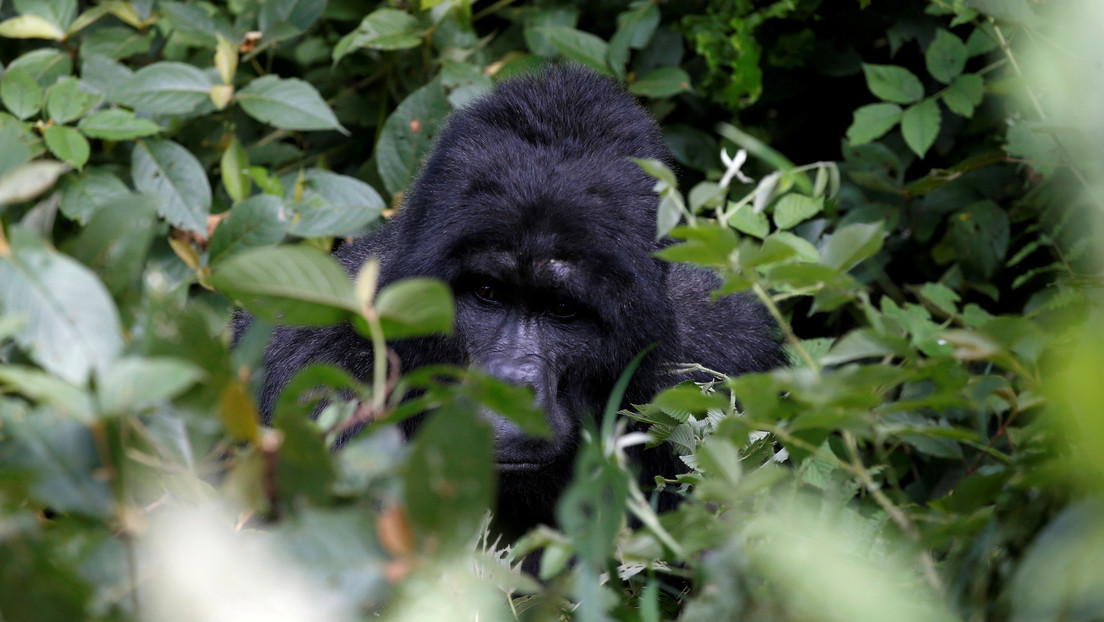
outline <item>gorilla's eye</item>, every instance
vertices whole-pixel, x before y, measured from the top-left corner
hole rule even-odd
[[[576,315],[577,311],[576,307],[570,302],[561,300],[553,303],[549,310],[550,314],[555,317],[561,319],[568,319],[573,317]]]
[[[475,295],[480,299],[487,302],[499,302],[499,293],[494,287],[488,284],[479,284],[474,290]]]

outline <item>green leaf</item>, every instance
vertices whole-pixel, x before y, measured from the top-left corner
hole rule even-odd
[[[569,5],[562,5],[551,7],[534,7],[526,9],[522,14],[523,34],[526,45],[533,54],[544,57],[553,57],[557,55],[558,50],[551,40],[548,29],[554,27],[573,27],[578,23],[579,9]]]
[[[97,112],[80,120],[77,127],[88,137],[116,141],[128,140],[160,133],[161,129],[159,125],[147,119],[136,118],[133,112],[120,109],[111,109]]]
[[[0,305],[6,313],[24,314],[28,319],[27,325],[16,337],[16,341],[29,357],[48,371],[69,382],[79,386],[85,384],[93,370],[105,371],[123,349],[122,334],[118,313],[106,289],[91,271],[75,261],[51,249],[27,230],[14,228],[11,237],[12,254],[0,257]]]
[[[768,219],[765,213],[755,211],[750,203],[745,203],[729,215],[728,224],[733,228],[744,233],[755,237],[761,239],[765,238],[769,232],[770,228]]]
[[[821,264],[835,269],[841,272],[846,272],[863,260],[873,255],[882,247],[884,232],[882,223],[857,223],[840,228],[827,239],[821,252]]]
[[[307,82],[297,79],[282,79],[272,74],[254,80],[236,95],[236,99],[246,113],[258,120],[280,128],[298,130],[336,130],[344,134],[349,133],[338,121],[333,112],[314,87]]]
[[[71,245],[65,249],[69,254],[97,272],[110,292],[117,296],[133,290],[145,264],[146,256],[160,224],[156,216],[155,201],[151,196],[125,193],[119,195],[96,211]]]
[[[203,167],[191,152],[173,141],[161,139],[139,140],[132,151],[132,173],[135,187],[140,191],[158,196],[160,200],[158,208],[160,215],[173,225],[206,236],[208,216],[212,200],[211,190]]]
[[[119,26],[97,27],[84,35],[80,50],[82,58],[86,58],[90,56],[100,56],[117,60],[148,52],[152,44],[154,28],[142,33],[131,28]],[[86,76],[82,72],[82,80]]]
[[[15,68],[21,68],[28,72],[36,81],[41,88],[47,88],[57,82],[59,78],[70,75],[72,71],[72,59],[69,54],[57,49],[49,48],[44,48],[32,51],[22,55],[10,64],[6,69],[10,71]]]
[[[939,131],[941,123],[941,115],[936,99],[929,99],[907,108],[902,116],[901,125],[901,131],[906,143],[912,151],[922,158],[933,143]]]
[[[382,327],[387,338],[393,339],[441,333],[451,334],[455,311],[452,296],[447,286],[438,280],[425,278],[413,278],[399,281],[384,287],[377,296],[374,305],[379,314]]]
[[[315,0],[269,0],[260,4],[259,24],[262,31],[268,31],[279,22],[285,22],[300,30],[306,30],[320,18],[326,8],[326,3]]]
[[[823,198],[815,198],[796,193],[790,193],[781,197],[775,204],[773,210],[773,216],[775,224],[779,229],[788,229],[819,213],[823,209],[824,203]]]
[[[250,193],[252,189],[252,182],[248,171],[249,163],[247,154],[236,135],[231,135],[231,140],[224,151],[220,160],[220,173],[224,187],[229,195],[235,202],[244,200]]]
[[[26,201],[34,198],[54,185],[58,178],[71,167],[59,162],[44,160],[39,160],[20,165],[0,176],[0,206]]]
[[[44,19],[62,31],[66,31],[77,15],[77,0],[14,0],[15,10],[22,15],[33,15]]]
[[[302,237],[340,236],[350,234],[378,219],[386,205],[376,190],[360,180],[320,169],[308,169],[303,173],[300,199],[292,208],[294,212],[289,233]],[[285,185],[295,191],[295,179],[285,179]]]
[[[44,18],[34,15],[21,15],[0,22],[0,37],[16,39],[48,39],[58,41],[62,40],[66,34],[60,28]]]
[[[68,123],[81,117],[94,108],[103,97],[100,95],[81,91],[78,80],[74,78],[68,78],[50,87],[46,93],[46,109],[53,122],[61,124]]]
[[[854,111],[852,124],[847,131],[847,137],[850,145],[855,146],[861,145],[880,138],[895,126],[901,120],[902,110],[899,105],[892,103],[877,103],[860,107]]]
[[[962,74],[957,77],[942,97],[944,102],[951,111],[969,119],[973,116],[974,110],[983,100],[985,89],[983,78],[976,74]]]
[[[119,360],[100,377],[97,388],[99,402],[102,410],[109,413],[119,413],[141,410],[177,396],[205,375],[202,369],[188,361],[166,357],[127,357]]]
[[[90,395],[85,391],[65,381],[40,370],[29,367],[6,364],[0,367],[0,384],[10,392],[18,393],[37,402],[57,408],[60,413],[83,423],[90,423],[94,416],[94,406]]]
[[[968,54],[966,44],[957,36],[942,28],[937,28],[934,38],[925,53],[925,63],[930,74],[939,81],[948,84],[961,73],[965,66]]]
[[[551,26],[543,29],[543,33],[558,52],[568,59],[577,62],[607,75],[613,75],[606,61],[609,47],[607,42],[594,34],[565,26]]]
[[[115,202],[130,195],[130,191],[124,183],[112,173],[102,169],[90,167],[78,175],[68,175],[62,183],[62,197],[59,209],[66,217],[85,224],[91,215],[101,207]]]
[[[79,170],[84,166],[90,155],[90,144],[78,130],[67,126],[53,125],[46,128],[44,135],[46,145],[55,156]]]
[[[634,95],[652,97],[668,97],[691,89],[689,74],[679,67],[660,67],[650,72],[629,85],[629,89]]]
[[[660,239],[669,234],[681,221],[683,216],[684,210],[682,203],[677,192],[671,190],[663,194],[657,209],[657,226],[656,239]]]
[[[341,39],[333,51],[333,60],[336,62],[351,52],[364,48],[383,50],[396,50],[417,47],[422,43],[422,29],[417,18],[407,12],[391,8],[380,8],[367,15],[355,30]]]
[[[948,219],[948,228],[945,240],[954,250],[958,262],[968,277],[981,280],[985,280],[993,276],[1001,266],[1007,252],[1010,238],[1010,220],[1008,215],[1001,207],[991,200],[983,200],[971,203]]]
[[[314,325],[326,325],[335,323],[350,314],[359,312],[350,278],[332,256],[317,249],[305,246],[267,246],[244,250],[229,257],[212,267],[211,285],[267,321],[283,324]]]
[[[24,69],[20,67],[13,67],[8,70],[0,81],[0,100],[9,112],[21,120],[25,120],[38,112],[42,105],[43,94],[41,89],[30,74]]]
[[[181,116],[189,114],[202,104],[210,101],[209,92],[214,83],[208,75],[192,65],[170,61],[162,61],[147,66],[137,71],[128,79],[113,89],[110,94],[113,101],[156,115]]]
[[[288,220],[284,212],[285,200],[271,195],[258,195],[240,202],[231,209],[228,216],[219,223],[210,239],[209,252],[209,264],[214,265],[225,258],[247,248],[276,244],[283,240],[288,228]]]
[[[905,104],[916,102],[923,98],[924,90],[921,81],[910,71],[900,66],[868,64],[862,65],[868,87],[873,94],[884,101]]]
[[[403,191],[416,174],[422,159],[429,150],[439,125],[450,110],[441,81],[435,80],[415,91],[404,100],[386,120],[375,152],[379,174],[388,193],[393,195]]]

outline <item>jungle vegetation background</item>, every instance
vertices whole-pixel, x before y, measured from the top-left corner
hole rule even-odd
[[[348,620],[364,618],[518,620],[1101,620],[1104,616],[1104,324],[1101,317],[1104,111],[1104,7],[1092,0],[754,0],[547,2],[236,0],[225,2],[6,0],[0,11],[0,620]],[[663,199],[656,226],[680,241],[663,256],[716,268],[729,291],[751,289],[781,320],[793,366],[776,372],[672,389],[593,430],[555,526],[539,529],[515,546],[480,538],[494,485],[487,435],[471,405],[484,402],[526,420],[528,396],[461,369],[444,386],[426,372],[361,384],[328,367],[306,369],[282,401],[272,429],[257,425],[252,398],[264,337],[260,329],[231,351],[228,322],[237,303],[270,320],[318,324],[354,319],[374,339],[449,329],[449,292],[437,283],[412,280],[375,292],[370,276],[351,284],[327,253],[335,241],[365,233],[391,216],[446,115],[504,79],[555,59],[581,63],[622,81],[661,122],[677,171],[646,161]],[[679,510],[656,517],[622,457],[628,418],[649,424],[652,442],[672,442],[689,469],[669,486],[687,496]],[[394,421],[431,406],[440,409],[416,442],[403,444]],[[350,421],[369,415],[375,422],[339,452],[327,445]],[[545,550],[537,579],[511,570],[519,552]],[[427,399],[403,406],[396,398],[412,387],[425,387]],[[334,398],[315,422],[313,400]]]

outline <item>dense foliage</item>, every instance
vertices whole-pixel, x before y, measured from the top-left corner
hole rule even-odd
[[[1104,617],[1104,385],[1101,256],[1104,10],[1095,3],[1014,0],[593,2],[233,0],[229,2],[15,0],[0,5],[0,620],[394,619],[765,620],[1098,620]],[[486,538],[486,510],[494,493],[489,434],[472,406],[481,402],[532,426],[530,395],[466,370],[415,371],[389,378],[384,338],[448,330],[453,313],[447,288],[429,280],[402,281],[377,292],[371,266],[352,284],[325,250],[390,218],[445,117],[501,80],[552,60],[568,59],[623,80],[661,122],[676,168],[646,160],[662,199],[657,226],[678,241],[662,255],[717,269],[727,292],[751,290],[779,319],[793,366],[771,373],[676,387],[591,431],[555,526],[542,527],[515,544]],[[231,350],[229,320],[239,304],[271,322],[325,324],[352,319],[377,345],[377,375],[367,386],[321,364],[304,370],[281,399],[272,428],[258,426],[252,397],[268,325],[261,321]],[[623,457],[627,445],[671,442],[689,469],[676,480],[656,482],[687,498],[677,511],[657,517]],[[436,411],[415,443],[403,444],[395,422],[425,410]],[[538,578],[520,574],[516,559],[536,548],[544,551]],[[367,421],[368,428],[336,453],[327,447],[344,429]],[[625,433],[628,418],[648,423],[651,436]],[[412,387],[425,390],[416,401],[399,403]],[[323,397],[331,400],[315,422],[310,415]]]

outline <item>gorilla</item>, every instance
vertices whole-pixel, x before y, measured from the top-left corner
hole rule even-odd
[[[618,83],[579,67],[552,67],[538,74],[504,80],[491,94],[452,114],[395,218],[375,233],[341,246],[335,254],[351,275],[372,255],[380,260],[380,286],[408,277],[433,276],[452,287],[457,305],[453,335],[397,340],[390,344],[405,370],[440,363],[475,367],[503,381],[531,387],[554,435],[546,439],[530,438],[508,419],[485,412],[495,431],[499,492],[495,521],[499,532],[517,536],[538,523],[554,524],[554,504],[569,480],[584,418],[600,416],[616,380],[635,355],[654,345],[637,368],[626,391],[624,403],[646,403],[660,390],[693,377],[672,372],[675,363],[693,362],[729,375],[768,370],[784,363],[776,328],[763,307],[745,295],[710,299],[720,280],[708,271],[659,259],[653,255],[671,241],[656,238],[657,200],[654,180],[629,158],[670,159],[656,123]],[[265,378],[259,404],[263,418],[270,418],[279,392],[299,369],[313,362],[331,362],[364,380],[372,378],[372,345],[347,323],[325,328],[277,327],[265,353]],[[665,445],[638,453],[643,482],[682,471],[669,448]],[[419,425],[416,419],[403,424],[408,437]]]

